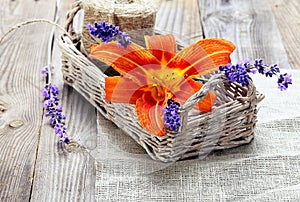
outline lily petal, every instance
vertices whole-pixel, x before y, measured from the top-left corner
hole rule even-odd
[[[163,112],[162,113],[163,108],[158,101],[154,105],[147,99],[144,96],[138,99],[137,98],[136,106],[136,110],[139,121],[143,128],[145,128],[149,133],[154,135],[157,136],[163,136],[165,133],[164,129]]]
[[[167,65],[169,68],[173,68],[177,69],[183,75],[188,76],[199,77],[205,74],[211,73],[216,70],[217,70],[220,65],[224,65],[230,63],[230,55],[236,47],[231,42],[224,39],[219,39],[211,38],[209,39],[200,40],[186,48],[181,51],[173,57]]]
[[[213,106],[217,98],[216,94],[214,92],[210,91],[204,99],[199,102],[196,106],[197,109],[202,112],[210,112],[212,110],[212,106]]]
[[[90,55],[92,59],[96,58],[107,64],[111,66],[121,74],[124,75],[129,72],[137,68],[138,68],[144,71],[144,74],[147,74],[147,69],[142,66],[149,65],[147,66],[154,64],[154,67],[158,67],[160,63],[150,52],[141,47],[134,43],[132,43],[125,48],[121,47],[118,47],[116,42],[111,42],[109,43],[103,43],[96,45],[91,46]]]
[[[169,61],[169,60],[173,58],[176,53],[177,47],[176,41],[174,36],[170,34],[166,35],[162,35],[146,36],[145,37],[146,48],[150,51],[150,53],[156,57],[161,63],[163,65],[167,64]]]
[[[184,81],[180,87],[180,90],[174,93],[175,96],[177,101],[181,104],[184,104],[188,98],[198,91],[200,90],[203,85],[202,83],[192,80],[194,79],[188,78],[188,80],[187,78],[185,83]],[[207,96],[196,105],[196,108],[202,112],[210,112],[216,100],[216,96],[215,93],[211,91],[212,92],[209,92]]]
[[[135,104],[137,99],[141,97],[144,92],[142,88],[134,82],[132,80],[119,76],[116,76],[112,77],[106,77],[105,80],[105,88],[106,98],[105,96],[106,101],[111,102],[120,103],[124,103]]]

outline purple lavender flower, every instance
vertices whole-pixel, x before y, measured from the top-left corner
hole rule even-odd
[[[45,75],[43,74],[48,74],[48,66],[44,67],[41,71],[41,75],[42,74]],[[50,69],[54,69],[54,66],[50,66]]]
[[[292,82],[291,75],[290,75],[286,73],[285,74],[281,74],[279,75],[277,83],[278,83],[278,87],[282,92],[282,90],[286,90],[288,87],[288,85],[292,84]]]
[[[49,91],[44,88],[43,87],[42,94],[45,98],[45,99],[49,99],[50,97]]]
[[[107,43],[113,41],[118,41],[118,46],[123,46],[125,49],[131,42],[131,40],[128,34],[125,33],[120,31],[118,26],[116,26],[109,24],[105,22],[98,22],[100,23],[95,23],[93,27],[91,24],[86,25],[88,26],[87,27],[90,31],[91,35],[95,38],[101,38],[102,42],[106,42]]]
[[[239,63],[235,65],[229,64],[225,66],[221,66],[219,67],[220,71],[224,72],[224,73],[226,77],[229,81],[229,83],[237,82],[239,83],[243,86],[247,86],[250,85],[248,72],[250,72],[248,68],[250,64],[251,63],[246,62],[244,63]]]
[[[259,73],[265,75],[267,77],[273,77],[271,76],[278,74],[276,73],[280,73],[280,70],[277,64],[276,64],[269,66],[266,64],[264,64],[263,59],[256,59],[253,65],[254,68],[252,69],[257,69]]]
[[[119,33],[118,40],[118,45],[119,47],[122,46],[125,48],[131,43],[131,39],[129,35],[127,33],[123,32],[120,34]]]
[[[219,66],[219,70],[224,73],[226,77],[229,81],[229,83],[236,82],[242,85],[243,86],[248,86],[250,83],[250,78],[249,73],[255,74],[257,71],[261,74],[265,75],[267,77],[271,77],[280,73],[280,70],[277,64],[276,64],[269,66],[268,65],[264,63],[262,59],[256,59],[254,63],[252,64],[251,65],[250,60],[246,60],[245,62],[241,62],[235,65],[230,64],[223,66]],[[285,90],[289,87],[287,86],[293,83],[292,82],[291,75],[285,74],[280,74],[277,82],[278,84],[278,88],[281,90]]]
[[[261,59],[256,59],[254,65],[253,63],[254,68],[258,70],[259,73],[264,74],[265,72],[265,67],[269,66],[268,65],[263,63],[263,60]]]
[[[49,123],[55,128],[55,132],[59,137],[60,141],[61,141],[67,144],[71,142],[67,134],[66,129],[64,122],[66,118],[66,117],[62,112],[62,107],[58,102],[60,99],[57,97],[59,93],[58,87],[55,85],[50,83],[45,85],[42,91],[42,95],[44,96],[45,100],[43,103],[43,106],[47,111],[44,116],[49,118]],[[42,74],[46,74],[44,73],[42,72]],[[48,73],[48,72],[49,71],[45,72]]]
[[[66,128],[65,125],[60,123],[61,124],[56,124],[54,128],[55,128],[55,132],[59,137],[61,141],[66,142],[66,141],[69,142],[70,140],[68,139],[66,140],[65,136],[67,136],[66,132]]]
[[[265,71],[265,76],[268,77],[268,76],[271,77],[274,75],[277,75],[275,74],[280,73],[280,70],[277,64],[275,64],[271,66],[270,67],[269,69]]]
[[[179,103],[178,103],[173,100],[169,99],[168,102],[168,106],[163,109],[164,119],[164,126],[169,129],[173,131],[177,131],[178,129],[181,125],[181,119],[178,113],[179,107],[180,106]]]

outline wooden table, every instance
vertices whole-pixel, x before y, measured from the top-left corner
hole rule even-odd
[[[41,90],[45,82],[39,72],[47,63],[47,53],[46,49],[51,28],[48,24],[37,24],[24,27],[10,34],[8,38],[0,46],[0,201],[94,201],[97,194],[95,186],[97,172],[97,163],[82,146],[68,150],[59,143],[54,131],[49,125],[43,113]],[[234,62],[248,58],[264,58],[267,63],[278,63],[281,68],[294,69],[300,68],[300,39],[299,35],[300,25],[300,1],[295,0],[162,0],[157,16],[156,29],[163,33],[173,33],[179,41],[187,45],[198,39],[212,37],[223,37],[234,42],[238,48],[232,58]],[[67,119],[68,132],[71,137],[79,141],[84,147],[93,148],[97,142],[97,135],[101,133],[101,121],[97,121],[101,115],[75,91],[62,83],[60,68],[60,55],[59,50],[56,46],[54,53],[54,63],[55,67],[54,80],[61,90],[62,102]],[[38,0],[2,0],[0,11],[0,35],[17,23],[27,20],[39,18],[53,19],[55,5],[54,1]],[[72,0],[63,0],[60,7],[61,25],[63,25],[65,13],[71,8]]]

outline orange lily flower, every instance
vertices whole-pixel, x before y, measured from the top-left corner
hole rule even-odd
[[[201,88],[203,84],[192,79],[216,71],[220,65],[225,65],[230,63],[230,55],[236,47],[230,42],[223,39],[206,39],[198,41],[176,54],[177,47],[175,39],[173,35],[156,35],[154,36],[145,36],[146,49],[132,42],[127,48],[122,48],[118,47],[116,42],[104,43],[91,46],[90,57],[99,59],[112,67],[119,72],[122,76],[105,77],[105,83],[106,101],[110,102],[136,104],[136,112],[141,125],[151,134],[158,136],[162,136],[165,134],[162,108],[166,107],[168,99],[172,99],[183,105],[187,99]],[[210,112],[216,99],[216,95],[211,91],[205,98],[197,104],[197,108],[203,112]]]

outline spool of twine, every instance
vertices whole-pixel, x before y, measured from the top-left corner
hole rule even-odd
[[[102,42],[98,39],[98,40],[91,37],[90,33],[86,26],[88,24],[93,24],[96,22],[106,22],[120,27],[120,30],[129,34],[133,42],[144,45],[144,35],[153,35],[156,16],[156,12],[158,8],[159,2],[161,0],[84,0],[82,1],[84,12],[84,21],[82,33],[83,37],[82,41],[84,47],[87,52],[89,52],[90,46],[93,44]]]

